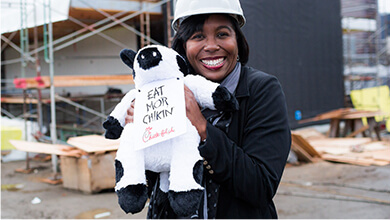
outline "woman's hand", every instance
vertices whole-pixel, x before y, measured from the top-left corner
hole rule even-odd
[[[130,107],[129,108],[128,110],[127,108],[127,114],[125,118],[125,124],[132,123],[134,122],[134,106],[135,100],[133,100]]]
[[[187,117],[196,128],[202,140],[206,139],[207,135],[206,128],[207,124],[207,120],[204,117],[201,112],[198,104],[191,90],[186,86],[184,86],[185,92],[186,113]]]

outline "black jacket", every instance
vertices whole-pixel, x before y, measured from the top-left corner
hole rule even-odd
[[[259,219],[268,218],[278,218],[273,201],[285,166],[291,143],[290,129],[288,124],[287,109],[284,94],[277,78],[249,67],[243,66],[235,95],[239,103],[239,110],[235,112],[218,128],[209,122],[207,126],[207,140],[199,146],[200,155],[205,159],[203,184],[207,184],[206,188],[208,197],[208,218],[229,218],[242,219],[255,218]],[[148,218],[154,218],[153,214],[160,218],[166,217],[171,218],[175,217],[165,203],[160,203],[160,210],[157,205],[153,210],[149,210]],[[164,196],[156,196],[158,190],[155,190],[155,196],[151,198],[150,203],[161,201]],[[198,216],[202,217],[203,208],[202,204]],[[156,213],[165,213],[166,215],[156,215]]]

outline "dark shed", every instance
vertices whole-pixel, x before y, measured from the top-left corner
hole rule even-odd
[[[290,123],[292,128],[300,127],[297,120],[300,111],[302,119],[309,118],[327,111],[344,107],[342,36],[340,5],[340,0],[240,0],[248,23],[243,28],[250,47],[250,58],[248,65],[278,77],[283,87],[286,96]]]

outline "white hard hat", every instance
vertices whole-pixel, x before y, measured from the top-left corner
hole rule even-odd
[[[235,18],[240,26],[241,28],[246,22],[239,0],[177,0],[175,8],[174,19],[172,23],[172,28],[176,31],[183,20],[184,20],[190,16],[195,15],[202,14],[219,13],[228,14]]]

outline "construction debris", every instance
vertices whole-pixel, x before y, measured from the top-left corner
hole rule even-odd
[[[85,135],[87,136],[72,137],[68,139],[67,144],[70,145],[44,143],[15,140],[11,140],[10,143],[17,149],[22,151],[57,155],[60,156],[60,160],[62,179],[57,178],[53,180],[49,179],[41,180],[47,183],[54,184],[58,184],[62,183],[65,188],[78,190],[89,193],[94,193],[106,189],[114,188],[115,184],[115,176],[114,161],[117,150],[119,146],[119,140],[109,140],[100,135]]]
[[[300,161],[307,162],[314,162],[320,159],[335,162],[347,163],[364,166],[370,166],[372,165],[381,166],[390,164],[390,143],[383,141],[374,141],[370,138],[346,138],[348,137],[331,138],[327,137],[321,133],[312,128],[307,129],[303,129],[295,131],[292,131],[292,150],[297,154]]]

